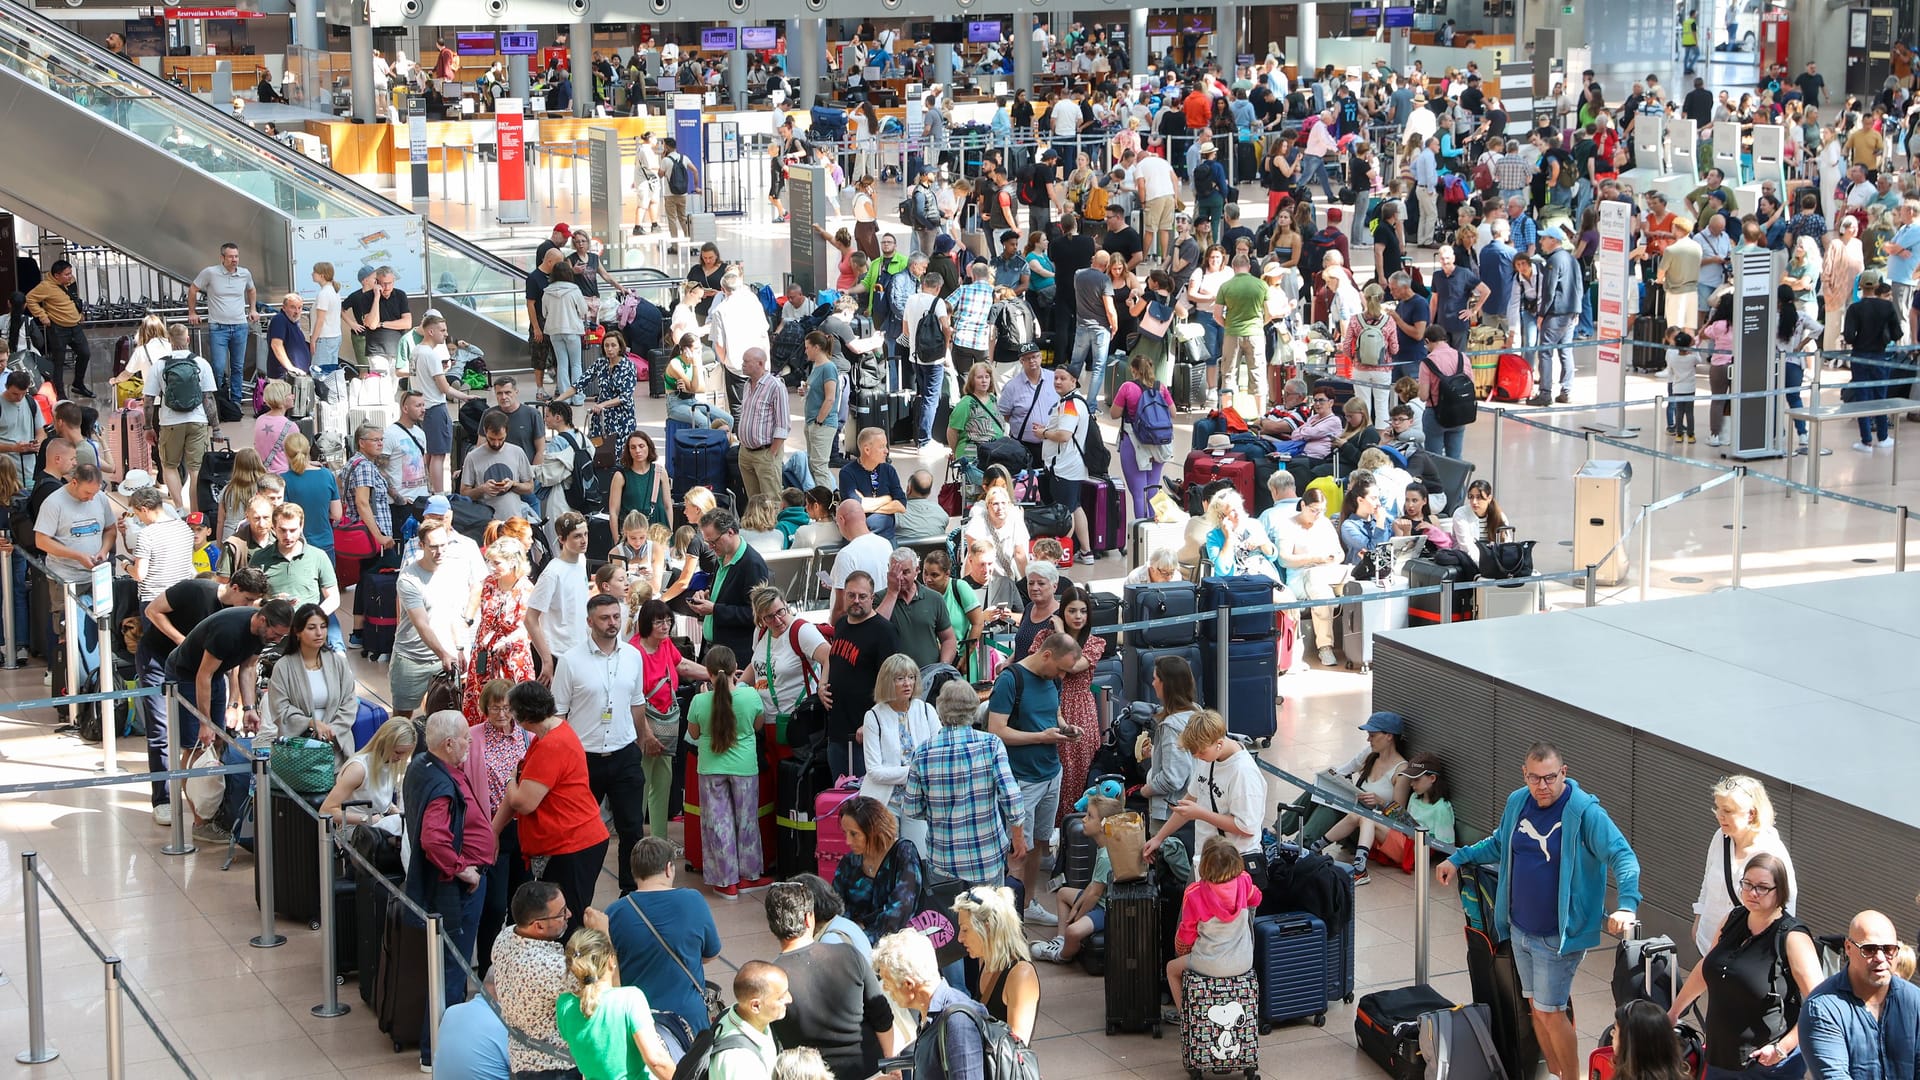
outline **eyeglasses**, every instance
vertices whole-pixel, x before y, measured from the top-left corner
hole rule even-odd
[[[1848,939],[1850,944],[1861,953],[1863,957],[1870,959],[1877,955],[1892,960],[1896,958],[1900,948],[1899,943],[1885,944],[1864,944]]]
[[[1745,880],[1742,880],[1739,884],[1740,890],[1762,896],[1777,890],[1775,885]]]
[[[1551,773],[1543,774],[1523,773],[1524,780],[1530,786],[1544,786],[1552,783],[1564,775],[1565,770],[1562,768]]]
[[[572,913],[569,907],[563,905],[562,909],[557,913],[543,916],[533,921],[538,922],[544,922],[558,920],[564,920],[570,917]]]
[[[1317,396],[1312,399],[1314,404],[1318,405],[1323,404],[1332,404],[1332,398]]]

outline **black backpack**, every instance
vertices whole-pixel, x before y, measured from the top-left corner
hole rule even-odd
[[[1111,453],[1106,444],[1094,410],[1084,397],[1077,393],[1070,398],[1077,399],[1085,410],[1086,421],[1083,427],[1083,439],[1080,450],[1089,478],[1100,478],[1108,475],[1111,465]]]
[[[1023,205],[1034,206],[1044,204],[1047,194],[1037,180],[1038,166],[1032,162],[1021,167],[1018,176],[1018,198]]]
[[[1193,172],[1193,181],[1196,197],[1210,196],[1220,191],[1219,171],[1220,167],[1217,161],[1210,162],[1203,160]]]
[[[1474,422],[1477,417],[1477,394],[1472,376],[1464,371],[1443,376],[1429,358],[1422,357],[1422,363],[1436,379],[1435,399],[1432,406],[1439,424],[1444,428],[1462,427]]]
[[[709,1027],[698,1034],[675,1067],[672,1080],[706,1080],[710,1075],[712,1057],[720,1050],[753,1049],[755,1045],[747,1035],[737,1031],[720,1038],[715,1037],[716,1027]]]
[[[946,356],[948,348],[947,336],[939,321],[939,315],[945,307],[944,301],[936,299],[920,317],[916,325],[913,341],[914,361],[921,364],[939,363]]]
[[[1007,1024],[993,1017],[971,1001],[944,1009],[933,1030],[933,1046],[928,1049],[940,1062],[944,1071],[947,1061],[946,1044],[948,1028],[953,1024],[956,1015],[968,1018],[980,1031],[983,1052],[982,1073],[984,1080],[1040,1080],[1041,1074],[1036,1053],[1013,1036]]]
[[[570,508],[584,515],[606,510],[606,493],[594,464],[594,448],[590,441],[582,439],[577,432],[567,431],[560,436],[572,447],[572,471],[564,490]]]
[[[668,192],[677,195],[685,195],[689,193],[690,187],[690,177],[685,158],[676,151],[670,158],[671,163],[668,181]]]
[[[22,491],[14,498],[9,507],[8,527],[12,543],[22,551],[38,554],[34,517],[29,508],[31,495],[31,491]]]

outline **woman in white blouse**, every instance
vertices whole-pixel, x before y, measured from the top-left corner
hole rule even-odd
[[[1326,492],[1320,488],[1310,488],[1300,496],[1298,513],[1280,518],[1274,540],[1290,591],[1311,600],[1331,599],[1335,596],[1334,587],[1348,574],[1344,563],[1344,551],[1338,533],[1326,515]],[[1334,640],[1334,606],[1327,604],[1311,608],[1317,656],[1323,666],[1333,666],[1338,662],[1332,647]]]
[[[752,684],[760,690],[766,715],[774,718],[780,742],[786,743],[785,726],[800,702],[818,688],[823,704],[831,701],[823,680],[831,647],[816,625],[794,618],[779,588],[765,583],[752,589],[749,601],[754,614],[756,634],[745,666],[750,669]]]
[[[964,536],[986,554],[986,602],[988,606],[1013,605],[1019,602],[1017,583],[1025,578],[1029,551],[1029,538],[1023,511],[1014,504],[1011,491],[1006,484],[990,479],[982,497],[970,514]]]
[[[1693,907],[1695,917],[1693,939],[1702,956],[1712,949],[1729,914],[1742,903],[1738,890],[1743,871],[1752,856],[1763,852],[1776,856],[1786,868],[1789,898],[1797,896],[1791,860],[1783,840],[1774,825],[1774,810],[1762,783],[1751,776],[1737,775],[1721,778],[1711,790],[1717,827],[1708,847],[1700,893]],[[1786,906],[1790,915],[1795,909],[1791,898]]]
[[[1477,563],[1480,556],[1480,547],[1483,543],[1498,540],[1501,530],[1512,527],[1494,498],[1490,483],[1484,480],[1474,480],[1468,486],[1464,503],[1451,517],[1451,533],[1457,547],[1471,554]]]
[[[874,690],[876,702],[863,719],[861,739],[866,768],[858,794],[874,799],[896,813],[901,837],[913,841],[917,850],[925,851],[928,840],[927,822],[900,816],[899,788],[905,783],[914,750],[926,744],[941,727],[933,706],[919,697],[920,671],[914,660],[905,654],[894,654],[881,663]]]
[[[269,741],[277,737],[309,737],[334,742],[341,762],[355,754],[353,726],[358,710],[357,684],[343,653],[328,650],[328,617],[318,604],[305,604],[296,611],[288,637],[289,649],[275,664],[269,683],[271,709],[259,736]]]

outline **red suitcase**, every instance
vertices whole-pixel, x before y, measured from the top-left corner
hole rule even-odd
[[[842,856],[848,853],[849,849],[841,824],[838,811],[842,804],[857,795],[860,784],[858,778],[842,777],[836,786],[819,794],[815,799],[816,854],[817,874],[831,882]]]
[[[1255,467],[1253,462],[1237,452],[1217,454],[1201,449],[1189,452],[1183,470],[1184,485],[1190,500],[1210,484],[1221,479],[1229,480],[1241,497],[1250,514],[1255,504]]]
[[[1096,554],[1124,549],[1127,525],[1124,490],[1109,477],[1095,477],[1086,482],[1082,488],[1082,503],[1089,522],[1090,548]]]

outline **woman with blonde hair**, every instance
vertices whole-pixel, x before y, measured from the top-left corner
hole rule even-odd
[[[282,477],[285,484],[285,500],[301,507],[304,513],[306,544],[324,551],[330,563],[334,556],[333,526],[341,520],[344,510],[336,478],[330,469],[313,466],[310,459],[311,446],[307,437],[297,431],[287,438],[285,448],[287,468]]]
[[[1354,392],[1366,402],[1370,416],[1385,417],[1392,406],[1393,359],[1397,352],[1398,332],[1385,308],[1385,294],[1379,282],[1373,282],[1360,292],[1360,311],[1347,319],[1344,325],[1339,353],[1352,359]]]
[[[861,781],[860,794],[872,798],[899,815],[903,798],[903,787],[915,749],[927,744],[939,730],[939,720],[931,705],[920,696],[920,667],[908,654],[895,653],[881,662],[873,692],[874,705],[865,714],[860,734],[865,756],[866,771]],[[927,824],[919,819],[899,819],[899,834],[923,850],[927,842]]]
[[[488,682],[501,678],[517,684],[536,678],[525,620],[526,604],[534,586],[529,578],[525,541],[508,536],[491,540],[483,552],[490,571],[482,584],[478,619],[475,624],[473,650],[465,674],[462,710],[470,723],[479,723],[486,717],[481,705],[481,693]]]
[[[135,335],[135,343],[124,368],[114,373],[109,380],[115,387],[117,407],[124,408],[128,402],[139,399],[145,392],[146,375],[151,372],[157,376],[165,359],[172,351],[166,322],[158,315],[148,314],[143,319]]]
[[[970,961],[970,995],[984,1005],[990,1015],[1008,1025],[1011,1033],[1023,1043],[1031,1044],[1041,988],[1012,890],[1003,886],[974,886],[959,894],[954,901],[958,938]],[[977,977],[971,977],[973,965],[978,967]]]
[[[246,523],[247,505],[259,491],[260,480],[267,475],[261,455],[256,449],[247,446],[235,454],[231,476],[218,501],[215,534],[216,538],[223,540],[233,535]]]
[[[1743,903],[1738,884],[1743,869],[1755,854],[1771,854],[1780,860],[1788,886],[1786,910],[1792,914],[1795,882],[1791,859],[1774,822],[1774,809],[1762,782],[1748,775],[1732,775],[1717,780],[1711,792],[1717,828],[1710,841],[1700,891],[1693,908],[1696,917],[1693,926],[1694,941],[1702,956],[1711,950],[1729,914]]]
[[[786,548],[787,536],[776,527],[781,504],[779,495],[763,492],[749,499],[745,511],[739,519],[740,534],[742,539],[762,554],[781,551]]]
[[[253,444],[268,472],[277,474],[287,471],[287,458],[284,450],[287,440],[298,431],[298,424],[286,415],[293,402],[292,386],[284,380],[275,379],[267,382],[261,396],[264,412],[258,413],[253,434]]]
[[[584,1080],[635,1080],[650,1073],[658,1080],[671,1080],[675,1066],[655,1028],[648,999],[640,987],[620,985],[617,954],[606,931],[583,926],[566,941],[565,954],[568,973],[579,982],[580,990],[561,994],[556,1001],[556,1026]]]
[[[418,734],[411,720],[405,717],[393,717],[379,728],[366,746],[350,757],[337,773],[335,785],[322,803],[319,813],[335,817],[336,828],[375,828],[392,834],[395,839],[394,862],[398,863],[398,840],[401,834],[401,784],[414,752]]]

